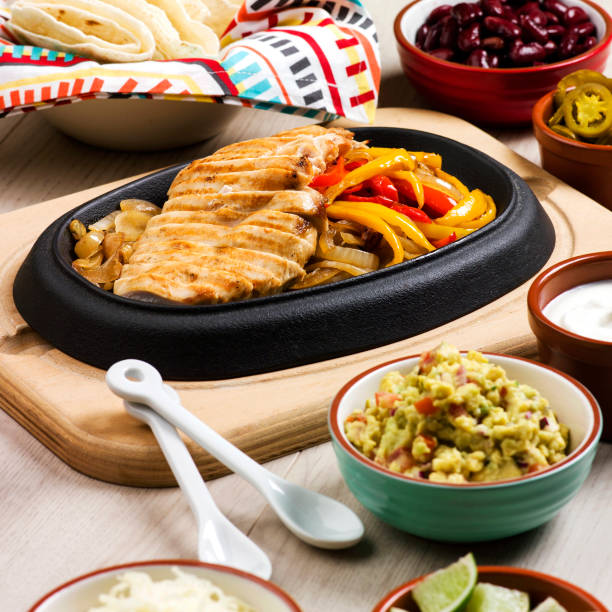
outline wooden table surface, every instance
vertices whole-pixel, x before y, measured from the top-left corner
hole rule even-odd
[[[468,545],[435,543],[410,536],[381,523],[358,504],[342,481],[329,442],[269,463],[268,467],[281,475],[344,501],[358,513],[366,525],[366,539],[353,549],[333,553],[307,547],[283,528],[253,489],[234,475],[208,483],[213,495],[223,512],[271,556],[274,581],[291,594],[306,612],[367,612],[388,591],[411,578],[448,564],[471,549],[480,564],[516,565],[552,574],[578,584],[612,607],[612,486],[612,445],[601,444],[590,476],[577,497],[549,524],[528,533],[497,542]],[[81,475],[68,467],[0,410],[0,524],[3,528],[0,549],[0,611],[21,612],[52,587],[81,573],[117,563],[159,558],[196,558],[195,522],[179,489],[137,489],[106,484]],[[268,111],[243,111],[221,135],[205,143],[167,152],[127,153],[99,150],[67,138],[48,125],[40,112],[0,120],[0,212],[4,212],[206,154],[234,140],[257,137],[306,123],[300,119]],[[380,106],[425,106],[401,74],[391,25],[404,0],[368,0],[367,4],[378,27],[383,71]],[[491,131],[494,136],[525,157],[539,164],[537,144],[529,128]],[[612,13],[612,0],[598,2]]]

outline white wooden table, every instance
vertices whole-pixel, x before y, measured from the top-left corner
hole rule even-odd
[[[366,612],[389,590],[413,577],[449,563],[471,549],[480,564],[518,565],[553,574],[584,587],[612,608],[612,445],[601,444],[591,475],[577,497],[552,522],[536,530],[502,541],[472,545],[451,545],[422,540],[384,525],[359,505],[342,482],[329,442],[267,464],[278,473],[341,500],[357,511],[366,525],[366,538],[357,548],[338,552],[319,551],[302,544],[285,530],[251,487],[233,475],[209,483],[214,497],[230,519],[268,553],[274,566],[273,580],[290,593],[307,612]],[[0,611],[21,612],[52,587],[77,575],[111,564],[158,558],[196,557],[195,523],[178,489],[155,490],[120,487],[96,481],[69,468],[0,410],[0,524],[3,530],[0,547]],[[225,132],[209,142],[169,152],[138,154],[98,150],[69,139],[48,126],[39,113],[0,120],[0,213],[206,154],[224,144],[246,138],[257,137],[299,125],[305,121],[271,112],[254,111],[240,114]],[[367,1],[379,29],[383,65],[383,79],[380,106],[421,106],[422,102],[402,76],[391,25],[404,0]],[[492,133],[520,154],[539,164],[537,145],[529,129],[496,131]],[[612,0],[599,1],[612,13]]]

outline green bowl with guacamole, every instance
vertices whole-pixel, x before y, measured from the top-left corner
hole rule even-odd
[[[601,433],[602,419],[597,401],[585,387],[564,373],[530,360],[511,356],[459,351],[444,344],[433,351],[383,364],[354,377],[338,392],[331,405],[328,424],[340,471],[353,494],[364,506],[383,521],[412,534],[440,541],[474,542],[502,538],[532,529],[550,520],[576,494],[589,473]]]

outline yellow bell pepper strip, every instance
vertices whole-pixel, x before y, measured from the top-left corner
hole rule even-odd
[[[337,184],[328,188],[324,194],[331,204],[344,190],[375,176],[388,173],[388,171],[407,169],[412,171],[416,166],[416,162],[410,157],[392,150],[392,153],[380,157],[373,160],[346,174],[342,180]]]
[[[422,163],[432,168],[441,168],[442,164],[442,158],[439,154],[413,151],[409,151],[403,148],[391,149],[393,148],[376,147],[372,147],[368,150],[373,158],[377,158],[395,151],[399,154],[405,155],[413,158],[417,162]]]
[[[457,205],[442,217],[436,219],[436,223],[443,225],[451,225],[455,226],[476,219],[485,213],[487,207],[487,203],[481,190],[475,189],[468,195],[459,201]]]
[[[483,194],[487,204],[486,211],[479,217],[475,220],[461,223],[461,227],[471,229],[477,229],[484,226],[496,218],[496,206],[494,201],[492,197],[486,194]]]
[[[343,205],[334,203],[326,208],[328,217],[339,219],[346,219],[354,221],[379,232],[388,243],[393,251],[393,259],[385,266],[388,267],[402,262],[404,258],[404,250],[397,236],[386,222],[378,216],[364,210],[355,208],[353,203],[346,203]]]
[[[596,138],[607,132],[612,126],[612,94],[607,87],[595,82],[582,85],[567,95],[563,104],[565,124],[569,129],[577,135],[584,138]]]
[[[425,235],[430,240],[439,240],[449,237],[452,233],[456,234],[457,238],[461,238],[473,232],[475,230],[461,227],[455,227],[438,225],[435,221],[431,223],[414,222],[417,226]]]
[[[387,173],[391,178],[402,181],[407,181],[410,185],[412,189],[412,197],[417,203],[419,208],[422,208],[425,202],[425,196],[423,184],[413,171],[395,171]]]
[[[352,208],[353,209],[370,213],[379,217],[387,223],[399,228],[406,236],[419,246],[429,251],[433,251],[434,247],[425,236],[421,230],[416,226],[414,222],[405,215],[380,204],[368,202],[349,202],[337,201],[336,204]]]
[[[445,172],[439,168],[434,170],[435,175],[450,184],[457,188],[460,193],[464,196],[466,196],[470,193],[468,188],[458,179],[452,175]]]

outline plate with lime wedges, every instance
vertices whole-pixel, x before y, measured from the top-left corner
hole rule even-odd
[[[608,608],[593,596],[577,586],[557,577],[528,569],[504,566],[477,566],[472,553],[468,553],[452,564],[428,575],[417,578],[400,586],[387,595],[373,608],[373,612],[608,612]]]

